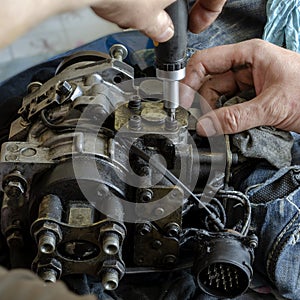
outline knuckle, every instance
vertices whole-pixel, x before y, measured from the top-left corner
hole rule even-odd
[[[229,108],[224,108],[224,116],[222,124],[223,129],[225,134],[228,133],[234,133],[242,131],[241,128],[240,123],[241,125],[241,113],[238,107],[233,106]]]

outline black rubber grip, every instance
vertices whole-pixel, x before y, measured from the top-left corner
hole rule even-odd
[[[185,67],[186,61],[187,36],[188,20],[188,11],[187,0],[178,0],[166,8],[166,12],[170,15],[174,25],[174,35],[169,41],[162,43],[155,47],[156,61],[156,67],[161,70],[168,71],[173,71],[181,69]]]

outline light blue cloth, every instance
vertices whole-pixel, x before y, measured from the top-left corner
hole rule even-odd
[[[265,40],[280,46],[284,46],[288,49],[298,52],[300,52],[300,0],[268,0],[266,8],[267,18],[267,22],[264,29],[263,38]]]

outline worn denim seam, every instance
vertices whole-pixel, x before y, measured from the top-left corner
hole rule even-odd
[[[287,243],[288,240],[284,243],[277,250],[277,247],[283,239],[288,230],[291,228],[299,217],[300,216],[300,212],[298,212],[289,223],[285,226],[284,230],[280,233],[278,237],[273,244],[273,245],[268,255],[266,267],[267,274],[274,284],[276,280],[275,275],[275,267],[278,261],[278,259],[281,253],[281,251]],[[276,255],[274,254],[277,253]]]

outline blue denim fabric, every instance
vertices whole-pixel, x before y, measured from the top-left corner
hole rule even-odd
[[[300,300],[300,283],[299,279],[300,273],[300,265],[299,261],[300,245],[300,183],[297,184],[300,179],[300,165],[282,168],[274,174],[274,170],[265,170],[261,168],[256,169],[247,179],[244,185],[254,187],[248,189],[248,195],[252,204],[252,225],[259,239],[259,245],[256,251],[254,268],[263,274],[274,284],[280,295],[293,300]],[[289,186],[291,181],[284,180],[287,178],[294,178],[294,185]],[[273,196],[265,192],[271,190],[274,192]],[[266,180],[262,183],[262,179]],[[276,194],[281,196],[276,197]]]
[[[219,45],[234,43],[254,38],[261,38],[263,33],[264,28],[266,21],[266,6],[267,0],[253,0],[249,1],[241,0],[228,0],[225,5],[222,12],[214,23],[209,26],[204,32],[198,34],[188,33],[188,41],[189,39],[188,47],[199,49],[207,48]],[[192,5],[196,1],[190,1],[190,8]]]

